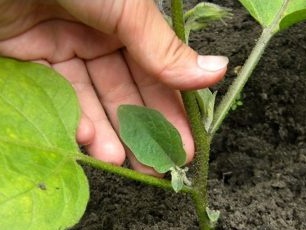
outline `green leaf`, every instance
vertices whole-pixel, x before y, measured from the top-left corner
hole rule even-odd
[[[187,40],[188,42],[189,35],[191,31],[196,31],[204,28],[210,23],[214,21],[223,21],[223,19],[231,18],[232,16],[233,15],[229,12],[232,11],[228,8],[222,7],[216,4],[206,2],[203,2],[199,3],[191,9],[184,13],[185,31],[186,42]]]
[[[239,0],[249,12],[264,28],[272,26],[274,31],[277,32],[285,29],[294,24],[302,21],[306,19],[306,0],[275,0],[271,1],[263,0]]]
[[[202,2],[200,3],[199,3],[191,9],[184,13],[184,19],[185,23],[196,22],[200,22],[206,24],[210,23],[209,22],[221,20],[225,18],[229,18],[233,15],[229,12],[232,11],[228,8],[222,7],[216,4],[206,2]],[[199,28],[195,28],[196,31]]]
[[[213,121],[214,115],[215,98],[216,98],[217,91],[216,90],[213,94],[209,89],[210,88],[204,88],[206,89],[197,90],[196,93],[196,98],[199,105],[203,121],[205,128],[206,131],[208,132],[210,128]]]
[[[183,187],[184,186],[184,182],[182,177],[179,172],[175,168],[171,168],[171,182],[172,188],[173,188],[175,192],[179,192]]]
[[[65,229],[77,223],[85,210],[89,195],[87,180],[81,167],[77,164],[75,159],[80,152],[75,141],[75,134],[80,112],[75,93],[69,84],[58,74],[43,65],[16,61],[12,59],[0,58],[0,176],[0,229],[22,230],[43,230]]]
[[[144,107],[133,105],[121,105],[118,109],[118,115],[120,126],[120,136],[123,141],[134,154],[138,161],[146,165],[154,168],[157,172],[164,173],[170,170],[172,167],[184,165],[186,160],[186,154],[184,150],[181,138],[178,131],[176,129],[171,123],[167,121],[161,113],[155,110]]]
[[[213,228],[214,229],[219,219],[220,215],[220,211],[218,210],[212,210],[208,207],[206,207],[206,213],[210,221],[211,228]]]
[[[180,168],[176,166],[177,167],[170,168],[171,174],[171,182],[172,188],[173,188],[175,192],[179,192],[183,187],[184,185],[191,186],[192,183],[189,180],[186,175],[186,173],[188,170],[188,168],[187,167],[183,169]]]

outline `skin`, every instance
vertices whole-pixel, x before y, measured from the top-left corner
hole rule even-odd
[[[133,168],[141,172],[157,176],[160,176],[150,168],[141,165],[123,145],[118,137],[118,123],[116,115],[117,107],[121,104],[133,104],[142,105],[159,110],[174,124],[181,134],[188,157],[188,161],[192,160],[194,153],[194,146],[191,133],[178,91],[206,87],[216,83],[222,78],[226,71],[227,62],[225,58],[213,57],[203,58],[180,41],[166,23],[152,0],[96,0],[92,1],[72,0],[0,0],[0,55],[37,62],[49,66],[63,75],[72,85],[76,91],[82,110],[82,116],[77,132],[76,139],[80,145],[84,145],[89,153],[95,158],[118,165],[122,164],[127,156]]]

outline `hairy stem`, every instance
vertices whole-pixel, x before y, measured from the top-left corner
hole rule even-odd
[[[211,135],[214,135],[218,129],[228,113],[232,105],[233,104],[251,75],[254,69],[258,63],[265,49],[273,35],[271,28],[267,28],[263,30],[261,35],[247,60],[239,73],[237,77],[228,90],[226,94],[223,98],[221,102],[216,109],[214,119],[211,130]]]
[[[193,187],[191,195],[194,202],[197,213],[199,220],[200,228],[205,230],[210,229],[210,222],[207,216],[206,212],[206,208],[208,203],[207,192],[208,164],[209,160],[210,142],[210,137],[205,130],[204,126],[202,122],[200,111],[197,103],[194,91],[182,91],[181,94],[186,112],[190,123],[195,143],[197,154],[195,160],[196,175],[193,183]],[[172,20],[173,28],[177,36],[185,43],[186,43],[184,24],[183,15],[183,5],[182,0],[171,0],[171,6]]]
[[[130,169],[117,166],[113,165],[109,163],[106,163],[83,154],[80,154],[77,159],[80,162],[90,166],[94,168],[100,169],[104,171],[108,172],[133,180],[146,184],[154,186],[168,190],[173,190],[171,183],[169,180],[158,178],[140,173]],[[180,192],[191,193],[191,188],[187,186],[184,186]]]

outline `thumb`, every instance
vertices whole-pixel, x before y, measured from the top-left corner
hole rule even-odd
[[[171,87],[184,90],[188,89],[201,88],[209,86],[217,82],[224,76],[228,62],[228,58],[221,56],[203,56],[199,55],[193,50],[182,42],[174,33],[165,20],[153,1],[149,0],[118,0],[114,1],[104,0],[97,1],[67,0],[59,0],[60,4],[64,7],[77,18],[87,24],[103,32],[110,33],[116,33],[134,60],[146,71]]]

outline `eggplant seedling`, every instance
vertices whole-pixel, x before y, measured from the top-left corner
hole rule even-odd
[[[43,65],[0,57],[0,159],[0,229],[22,229],[31,230],[42,229],[47,230],[66,229],[76,224],[84,214],[89,197],[89,187],[86,175],[79,163],[86,164],[96,168],[151,185],[189,194],[194,202],[198,217],[200,228],[204,230],[215,228],[220,212],[209,209],[207,191],[208,164],[211,140],[234,104],[272,37],[277,33],[306,18],[306,0],[239,0],[262,27],[262,32],[253,50],[230,87],[220,101],[215,99],[220,95],[205,89],[198,91],[185,91],[180,93],[189,119],[195,142],[197,155],[194,161],[195,173],[189,176],[185,165],[186,157],[178,131],[157,111],[133,105],[123,105],[119,107],[120,132],[122,139],[140,161],[162,173],[169,173],[172,177],[172,181],[145,175],[127,168],[119,167],[94,159],[82,153],[75,140],[75,135],[80,115],[80,109],[75,92],[69,83],[56,72]],[[171,0],[171,17],[165,16],[179,38],[187,43],[190,32],[203,28],[212,20],[224,20],[231,15],[228,9],[209,3],[201,3],[184,13],[182,0]]]

